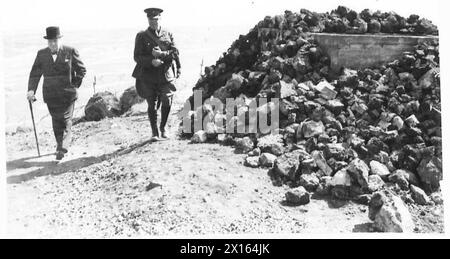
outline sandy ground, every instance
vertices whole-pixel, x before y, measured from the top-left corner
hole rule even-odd
[[[370,227],[366,206],[358,205],[351,202],[337,203],[329,200],[313,199],[309,205],[298,207],[287,207],[282,205],[287,187],[277,187],[272,184],[266,169],[251,169],[243,165],[244,155],[235,154],[233,148],[214,144],[192,144],[177,137],[178,119],[174,108],[169,123],[172,137],[169,141],[150,142],[149,122],[145,113],[137,111],[134,116],[108,119],[98,122],[79,123],[73,127],[74,137],[70,155],[58,164],[54,160],[54,139],[49,129],[40,133],[42,157],[37,158],[32,132],[19,133],[12,136],[7,136],[8,232],[11,236],[22,237],[142,237],[157,235],[236,234],[345,233],[367,231]],[[181,97],[176,100],[175,106],[179,108],[186,93],[181,93]],[[147,104],[143,104],[139,110],[144,111]]]

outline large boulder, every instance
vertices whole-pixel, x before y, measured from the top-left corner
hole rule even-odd
[[[126,89],[121,96],[119,101],[120,105],[121,113],[125,113],[126,112],[134,105],[142,102],[146,100],[142,98],[137,94],[137,92],[135,86],[133,86]]]
[[[105,118],[109,118],[117,116],[121,113],[121,110],[119,102],[115,95],[109,92],[105,91],[106,92],[101,92],[94,94],[94,96],[90,98],[88,102],[85,107],[85,119],[88,121],[98,121]]]
[[[407,208],[402,199],[387,191],[382,191],[374,194],[371,199],[369,203],[369,217],[374,223],[374,227],[378,230],[384,232],[411,233],[414,231],[415,226],[410,213]]]

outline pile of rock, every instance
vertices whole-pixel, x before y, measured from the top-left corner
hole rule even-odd
[[[269,100],[262,110],[273,106],[272,99],[279,98],[280,123],[277,134],[267,135],[259,133],[245,134],[223,134],[223,129],[218,129],[214,122],[224,120],[227,114],[222,111],[213,110],[208,103],[194,109],[192,117],[209,118],[212,122],[206,129],[193,133],[193,142],[218,141],[225,144],[234,144],[238,152],[247,154],[245,165],[252,167],[268,167],[274,183],[279,184],[287,183],[295,189],[286,195],[287,202],[302,204],[307,200],[304,191],[321,195],[330,195],[339,199],[352,199],[367,204],[371,201],[372,194],[384,189],[390,189],[401,195],[404,201],[427,205],[432,202],[427,194],[439,191],[442,178],[442,152],[440,98],[439,46],[437,41],[423,42],[412,51],[403,53],[402,57],[383,66],[357,70],[343,69],[338,76],[329,71],[329,58],[305,32],[311,31],[348,32],[373,32],[377,20],[380,25],[380,32],[419,34],[437,34],[436,27],[426,20],[413,15],[406,19],[392,13],[372,12],[365,10],[359,14],[344,7],[340,7],[329,14],[316,14],[303,9],[298,15],[287,11],[284,16],[267,17],[245,36],[241,36],[215,65],[205,69],[205,73],[193,89],[202,91],[205,104],[217,99],[236,98],[242,100],[233,115],[232,122],[249,125],[249,105],[263,97]],[[189,101],[193,104],[193,96]]]
[[[302,32],[314,32],[318,33],[322,32],[333,33],[361,34],[366,33],[394,33],[414,35],[438,35],[437,27],[430,21],[417,15],[412,15],[407,18],[401,16],[393,12],[389,12],[373,11],[366,9],[359,13],[344,6],[340,6],[335,10],[330,13],[316,13],[302,8],[299,13],[294,13],[286,10],[285,16],[267,17],[258,24],[261,26],[271,28],[279,27],[280,29],[284,29],[292,27],[296,27],[300,28]]]
[[[263,80],[273,83],[286,76],[299,82],[310,80],[317,81],[328,77],[328,57],[306,36],[308,32],[353,33],[395,33],[411,35],[438,35],[438,28],[428,20],[415,15],[405,18],[393,12],[373,12],[367,9],[359,13],[342,6],[337,8],[330,13],[316,13],[303,9],[298,13],[287,11],[282,15],[272,17],[267,16],[245,35],[241,35],[214,65],[205,68],[205,72],[194,88],[202,90],[207,97],[211,96],[215,91],[224,86],[233,74],[239,74],[241,78],[217,94],[221,97],[236,95],[239,90],[239,85],[244,85],[246,95],[255,95],[260,92]],[[411,65],[414,60],[409,60]],[[266,79],[266,75],[271,76]]]

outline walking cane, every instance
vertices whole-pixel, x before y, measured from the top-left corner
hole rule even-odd
[[[33,102],[29,101],[29,104],[32,120],[34,132],[37,148],[38,153],[38,157],[42,156],[40,154],[39,144],[37,134],[35,123],[33,109],[32,103]],[[35,101],[34,99],[33,101]]]

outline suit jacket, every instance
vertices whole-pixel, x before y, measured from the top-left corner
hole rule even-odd
[[[163,83],[170,82],[175,79],[175,69],[180,69],[179,52],[175,44],[172,34],[165,29],[161,29],[156,32],[150,29],[138,33],[135,40],[134,59],[136,63],[132,76],[138,79],[143,79],[148,82]],[[147,34],[151,34],[160,41],[161,50],[165,51],[169,51],[169,55],[163,58],[164,65],[155,68],[152,64],[152,60],[156,58],[152,54],[153,48],[159,45]]]
[[[44,76],[43,89],[43,94],[44,102],[51,104],[54,103],[69,103],[75,101],[77,98],[77,88],[79,88],[86,73],[86,69],[80,58],[77,50],[71,47],[65,46],[63,44],[59,50],[55,61],[53,61],[50,48],[46,48],[38,51],[37,55],[30,73],[28,86],[28,90],[36,91],[41,77]]]

